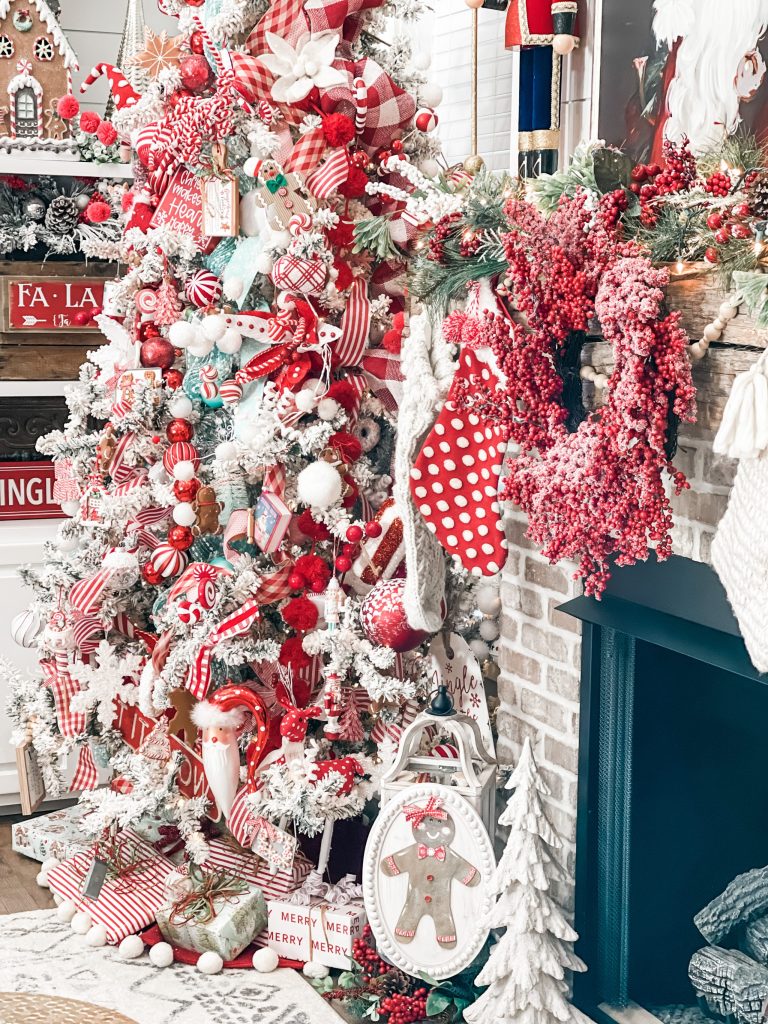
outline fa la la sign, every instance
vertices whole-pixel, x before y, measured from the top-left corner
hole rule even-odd
[[[35,461],[33,462],[14,462],[0,463],[0,521],[38,519],[62,518],[64,514],[59,503],[54,498],[55,469],[52,462]]]
[[[78,323],[83,314],[103,307],[105,280],[96,278],[35,277],[25,278],[11,277],[2,279],[3,290],[4,330],[11,332],[36,333],[68,331],[98,331],[97,325],[90,318]]]

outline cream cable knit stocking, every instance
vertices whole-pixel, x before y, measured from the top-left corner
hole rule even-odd
[[[407,572],[404,594],[404,604],[409,624],[414,629],[436,632],[442,624],[445,589],[445,555],[441,546],[429,530],[413,502],[409,489],[410,473],[415,457],[432,426],[439,408],[447,395],[455,370],[449,347],[445,342],[440,328],[432,325],[423,313],[410,318],[410,335],[402,351],[401,370],[405,378],[403,399],[398,413],[398,433],[395,452],[395,473],[394,496],[403,525]]]

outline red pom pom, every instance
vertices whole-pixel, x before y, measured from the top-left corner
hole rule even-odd
[[[319,541],[330,539],[330,533],[327,527],[321,522],[316,522],[313,518],[309,509],[306,509],[297,519],[297,524],[302,533],[306,536],[314,540]],[[328,397],[333,397],[329,390]],[[304,582],[300,585],[303,586]]]
[[[77,99],[72,94],[66,94],[57,101],[57,112],[60,117],[65,120],[69,120],[77,116],[80,110],[80,105]]]
[[[292,637],[285,640],[281,646],[279,657],[279,661],[282,666],[292,668],[294,672],[300,672],[308,667],[311,660],[302,647],[302,641],[300,637]]]
[[[324,590],[330,578],[331,571],[327,563],[319,555],[308,554],[299,557],[296,562],[294,569],[303,576],[314,591],[316,583],[320,586],[320,591]]]
[[[355,125],[349,117],[339,112],[323,116],[322,123],[323,132],[328,145],[334,148],[344,146],[355,138]]]
[[[128,189],[123,194],[121,198],[121,209],[125,212],[129,211],[134,201],[135,195],[132,189]]]
[[[354,240],[354,226],[352,222],[342,220],[334,227],[328,229],[326,233],[329,241],[333,246],[340,248],[348,247],[352,245]]]
[[[287,625],[296,630],[302,632],[314,629],[317,624],[319,615],[317,608],[307,597],[302,596],[290,600],[281,610],[282,616]]]
[[[392,318],[392,324],[394,329],[401,331],[404,329],[405,323],[405,312],[401,310],[401,311],[395,313]]]
[[[138,228],[143,231],[147,230],[154,214],[153,208],[149,205],[145,203],[137,203],[132,210],[130,217],[126,225],[126,229],[131,228]]]
[[[85,216],[90,223],[97,224],[103,223],[111,217],[111,207],[105,202],[92,202],[86,207]]]
[[[337,277],[334,283],[338,291],[345,291],[350,287],[353,281],[353,274],[351,269],[348,264],[338,257],[334,261],[334,267],[337,272]]]
[[[347,198],[358,198],[365,195],[365,190],[369,180],[368,176],[361,170],[355,167],[351,167],[349,173],[347,181],[339,187],[338,191],[343,196]]]
[[[81,114],[79,123],[80,129],[88,134],[95,134],[101,123],[101,117],[94,111],[86,110]]]
[[[109,121],[104,120],[99,124],[96,133],[98,139],[104,146],[110,146],[114,144],[118,138],[118,134],[113,124]]]
[[[401,351],[402,343],[402,332],[396,329],[391,329],[384,334],[382,338],[382,345],[389,353],[397,354]]]
[[[349,416],[353,413],[357,402],[356,393],[350,384],[346,381],[337,381],[332,383],[325,397],[332,399],[338,403]]]
[[[348,465],[360,458],[362,452],[362,448],[360,440],[350,433],[343,431],[339,431],[330,436],[328,443],[329,447],[335,449],[344,463]]]

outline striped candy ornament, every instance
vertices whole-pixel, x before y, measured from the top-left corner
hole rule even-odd
[[[242,385],[236,379],[230,379],[222,383],[219,389],[219,396],[226,405],[235,405],[242,399],[243,391]]]
[[[265,100],[261,100],[258,105],[258,113],[259,117],[265,125],[270,126],[274,119],[275,112],[272,106]]]
[[[179,621],[183,624],[196,624],[200,622],[203,614],[203,610],[200,605],[185,598],[177,602],[176,607],[176,611]]]
[[[357,135],[361,135],[366,125],[368,110],[368,91],[366,83],[364,79],[357,77],[353,81],[355,106],[355,127]]]
[[[202,398],[209,401],[215,399],[219,394],[219,388],[216,382],[218,375],[218,370],[213,366],[209,364],[199,369],[200,387],[200,393]]]
[[[143,288],[136,293],[135,300],[136,308],[143,314],[150,315],[156,312],[158,304],[158,295],[156,290],[149,288]]]
[[[186,284],[185,292],[187,297],[196,307],[202,308],[217,302],[222,295],[223,287],[222,282],[216,274],[206,269],[200,269],[195,272]]]
[[[457,760],[459,757],[459,751],[457,746],[447,743],[439,743],[432,748],[431,755],[435,757]]]
[[[307,213],[297,213],[290,218],[287,226],[288,230],[292,236],[297,237],[303,233],[310,230],[312,226],[312,217]]]
[[[429,133],[435,130],[438,124],[438,117],[434,110],[427,108],[421,108],[417,113],[415,119],[416,128],[423,133]]]
[[[200,460],[198,452],[194,446],[188,442],[175,442],[163,453],[163,465],[166,471],[171,475],[173,474],[173,469],[176,464],[183,461],[188,461],[192,462],[196,470],[199,466]]]
[[[167,543],[161,543],[154,549],[150,560],[153,567],[163,578],[169,578],[181,572],[187,564],[187,557],[185,553],[176,549]]]

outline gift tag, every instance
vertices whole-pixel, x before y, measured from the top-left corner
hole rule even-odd
[[[109,864],[105,861],[95,856],[83,882],[82,891],[83,896],[94,901],[98,899],[109,872]]]
[[[201,178],[201,185],[203,209],[203,232],[210,237],[235,237],[238,233],[239,192],[236,179],[231,176],[208,175]]]

